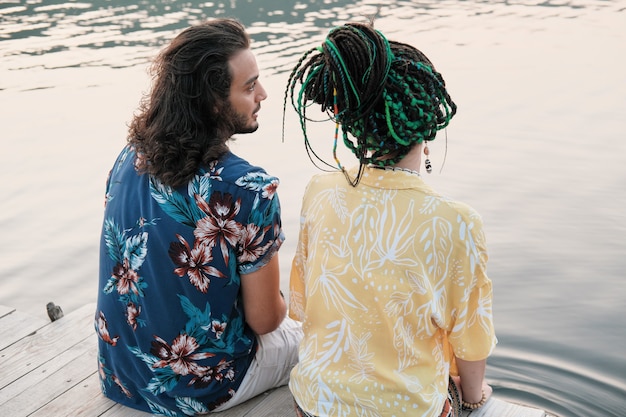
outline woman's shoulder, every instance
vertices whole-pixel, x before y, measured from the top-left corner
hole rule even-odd
[[[445,196],[441,195],[436,195],[440,202],[441,209],[447,212],[449,216],[453,216],[461,218],[468,222],[482,225],[482,218],[478,211],[468,203]]]
[[[347,188],[358,188],[353,186],[348,182],[348,178],[353,181],[355,180],[356,176],[350,171],[345,172],[340,170],[336,170],[332,171],[328,171],[317,173],[311,176],[308,182],[308,186],[317,185],[322,187],[329,186],[335,187],[335,186]],[[361,180],[360,184],[365,181]]]

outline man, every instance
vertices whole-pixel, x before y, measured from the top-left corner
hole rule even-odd
[[[198,415],[230,408],[270,388],[286,384],[290,370],[297,362],[297,346],[301,337],[301,325],[286,317],[286,305],[279,288],[278,250],[284,240],[277,194],[278,179],[231,153],[227,143],[233,134],[254,132],[258,127],[257,115],[267,94],[258,80],[259,72],[246,30],[236,20],[218,19],[187,28],[168,45],[154,63],[154,85],[131,123],[128,143],[114,164],[107,181],[106,202],[101,243],[99,292],[95,323],[99,339],[99,366],[102,390],[107,397],[126,406],[161,415]]]

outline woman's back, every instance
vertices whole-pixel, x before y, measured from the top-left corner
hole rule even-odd
[[[300,239],[292,270],[290,307],[292,316],[304,322],[304,338],[300,352],[300,362],[292,373],[290,386],[299,405],[317,415],[405,415],[410,412],[425,416],[439,416],[447,395],[449,368],[453,348],[460,357],[469,360],[485,358],[493,347],[491,316],[491,284],[484,272],[486,252],[480,217],[468,206],[450,201],[437,194],[415,174],[367,167],[357,187],[352,187],[341,173],[317,175],[309,184],[303,200]]]

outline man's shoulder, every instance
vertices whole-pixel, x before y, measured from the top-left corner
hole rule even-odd
[[[247,160],[229,151],[218,160],[211,164],[211,169],[215,171],[216,170],[233,177],[240,176],[250,173],[258,173],[263,175],[270,176],[263,167],[254,165]]]
[[[244,192],[262,193],[265,198],[271,198],[279,184],[279,179],[272,175],[268,174],[264,168],[252,164],[247,160],[229,152],[217,161],[211,164],[207,173],[213,180],[240,190]]]

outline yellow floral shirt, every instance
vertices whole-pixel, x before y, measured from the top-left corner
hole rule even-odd
[[[470,361],[486,359],[496,345],[492,316],[492,285],[486,274],[487,251],[480,216],[469,206],[445,198],[435,192],[416,174],[367,168],[357,188],[350,186],[341,172],[317,175],[308,184],[302,204],[300,235],[290,277],[290,317],[303,322],[304,338],[300,346],[300,361],[291,373],[290,388],[297,402],[304,411],[319,416],[439,416],[447,394],[448,375],[455,372],[454,356]],[[352,179],[357,171],[351,170]]]

